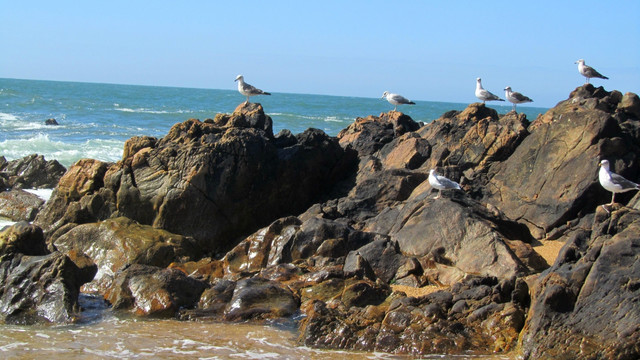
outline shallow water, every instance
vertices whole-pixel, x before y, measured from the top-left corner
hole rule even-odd
[[[296,341],[297,334],[292,323],[269,325],[262,325],[242,323],[236,324],[195,321],[180,321],[172,319],[145,319],[117,316],[103,305],[98,298],[82,295],[81,304],[85,310],[79,324],[59,326],[34,326],[2,325],[0,335],[0,358],[5,359],[191,359],[378,359],[413,359],[417,357],[390,354],[314,349],[302,346]],[[513,359],[510,355],[476,356],[429,355],[420,359]]]

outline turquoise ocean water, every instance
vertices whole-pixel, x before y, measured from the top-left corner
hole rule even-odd
[[[44,155],[47,160],[56,159],[67,167],[80,158],[92,158],[107,161],[116,161],[121,158],[124,142],[131,137],[143,135],[161,137],[176,123],[192,118],[204,119],[213,117],[218,113],[230,113],[246,99],[235,90],[220,90],[65,82],[6,79],[0,79],[0,155],[11,160],[35,153]],[[274,123],[274,133],[287,128],[295,135],[311,127],[321,129],[333,137],[359,117],[381,114],[394,108],[384,99],[279,93],[269,96],[252,97],[252,102],[260,102]],[[399,109],[417,121],[430,122],[449,110],[462,110],[469,104],[419,101],[413,106],[400,106]],[[517,107],[532,121],[547,108]],[[502,114],[508,112],[512,107],[492,103],[488,104]],[[60,126],[45,126],[44,121],[54,117]],[[473,94],[475,83],[471,81],[469,91],[470,103],[475,101]],[[230,80],[230,86],[236,85]]]

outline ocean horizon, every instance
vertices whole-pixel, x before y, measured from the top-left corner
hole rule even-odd
[[[191,118],[203,119],[214,118],[217,113],[230,113],[246,99],[235,90],[226,90],[140,85],[129,85],[41,80],[29,80],[0,78],[0,155],[10,161],[35,153],[43,155],[47,160],[57,160],[67,168],[81,158],[91,158],[112,163],[121,159],[124,142],[134,136],[163,137],[173,125]],[[380,114],[392,110],[393,106],[383,99],[326,95],[274,93],[270,96],[252,96],[251,101],[261,103],[266,112],[273,120],[274,134],[286,128],[296,135],[311,127],[321,129],[331,136],[335,136],[357,118]],[[475,100],[473,82],[470,86],[470,103],[415,101],[417,105],[397,107],[402,112],[419,122],[427,123],[452,110],[462,110]],[[518,111],[526,114],[528,119],[532,121],[540,114],[546,112],[547,108],[518,106]],[[511,105],[486,104],[503,114],[511,110]],[[57,126],[45,125],[45,121],[51,118],[59,122]]]

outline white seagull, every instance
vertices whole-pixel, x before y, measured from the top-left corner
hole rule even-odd
[[[385,91],[382,96],[381,98],[386,98],[386,100],[390,103],[394,105],[394,111],[397,111],[397,106],[406,104],[410,105],[414,105],[416,104],[412,101],[398,94],[390,93],[387,91]]]
[[[611,203],[606,205],[611,205],[615,203],[615,194],[624,192],[632,190],[640,190],[640,185],[629,180],[617,174],[610,171],[610,164],[608,160],[601,160],[600,164],[599,177],[599,181],[603,188],[613,193]]]
[[[462,190],[459,184],[443,176],[436,174],[435,169],[431,169],[429,173],[428,179],[429,183],[433,188],[438,189],[438,194],[435,199],[439,198],[442,190],[451,189],[455,189]]]
[[[505,91],[505,96],[508,101],[514,104],[513,106],[513,110],[516,111],[516,104],[522,103],[533,102],[533,100],[526,96],[518,92],[513,92],[510,86],[508,86],[504,89]]]
[[[479,99],[483,101],[483,105],[486,101],[498,100],[496,101],[505,101],[487,90],[485,90],[482,86],[481,82],[481,78],[477,78],[476,80],[477,82],[475,92],[475,96]]]
[[[244,79],[243,75],[238,75],[235,80],[236,81],[238,82],[238,91],[247,98],[246,103],[249,103],[249,98],[250,96],[261,95],[271,95],[270,93],[266,92],[255,87],[245,82],[244,83]]]
[[[578,63],[578,69],[581,75],[582,74],[586,79],[588,85],[590,78],[595,78],[608,79],[608,77],[604,76],[597,71],[593,68],[589,66],[585,65],[585,61],[583,59],[580,59],[574,63]]]

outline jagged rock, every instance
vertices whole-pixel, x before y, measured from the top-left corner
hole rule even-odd
[[[23,189],[36,188],[54,188],[67,169],[56,160],[46,161],[42,155],[33,154],[28,156],[8,162],[2,156],[2,159],[6,161],[0,162],[0,173],[5,179],[5,184],[3,187]]]
[[[79,312],[78,301],[79,288],[88,280],[91,274],[81,271],[70,258],[59,252],[49,253],[47,249],[41,229],[25,222],[20,222],[0,232],[0,320],[7,323],[30,324],[42,322],[67,323],[76,321]]]
[[[462,273],[490,275],[502,278],[525,274],[527,270],[523,263],[513,252],[507,244],[508,239],[506,235],[512,236],[516,234],[526,235],[519,225],[504,218],[496,216],[480,204],[463,195],[459,197],[434,199],[429,196],[429,187],[419,187],[404,205],[391,208],[368,221],[364,229],[370,232],[388,235],[392,241],[397,241],[401,254],[420,257],[439,251],[437,261],[445,265],[452,265]],[[444,274],[449,270],[443,267],[442,276],[438,276],[436,271],[430,275],[441,284],[458,281],[459,277],[450,278]]]
[[[382,113],[379,117],[369,116],[365,118],[357,118],[354,123],[350,125],[339,133],[338,137],[341,146],[345,147],[349,146],[357,151],[360,157],[372,154],[379,150],[386,144],[392,141],[396,137],[418,129],[420,125],[408,116],[400,112],[394,111],[386,113]]]
[[[554,265],[540,276],[535,285],[526,325],[521,336],[521,345],[525,359],[589,358],[628,359],[640,357],[640,308],[637,301],[640,294],[640,211],[616,206],[610,215],[603,208],[598,208],[592,229],[575,232],[564,246]]]
[[[66,187],[63,181],[52,198],[51,204],[36,221],[51,234],[67,223],[82,223],[100,220],[115,216],[124,216],[144,224],[194,238],[213,255],[231,247],[240,235],[246,235],[285,215],[302,212],[347,173],[355,161],[354,153],[341,149],[336,139],[332,139],[320,130],[310,129],[296,136],[295,144],[279,148],[270,131],[263,128],[263,120],[269,122],[260,105],[253,104],[238,108],[231,118],[244,118],[242,125],[230,120],[221,126],[192,119],[174,126],[165,137],[157,140],[150,138],[135,138],[125,144],[125,156],[122,161],[107,168],[99,167],[100,172],[82,166],[78,163],[70,170],[78,169],[74,175],[91,181],[76,180]]]
[[[554,228],[594,210],[596,206],[607,201],[606,193],[597,182],[598,161],[601,157],[616,161],[614,169],[631,178],[640,172],[638,161],[639,139],[633,139],[616,119],[615,110],[622,98],[619,92],[610,93],[588,84],[576,89],[567,100],[563,101],[533,122],[529,128],[530,135],[526,137],[509,158],[502,162],[493,163],[488,173],[489,181],[484,187],[486,201],[494,204],[510,218],[526,224],[536,238],[541,238]],[[626,171],[629,164],[633,168],[632,172]]]
[[[44,203],[44,200],[40,199],[38,196],[20,189],[13,189],[9,191],[0,192],[0,217],[5,217],[10,219],[13,221],[31,221],[33,220]]]
[[[118,272],[111,286],[104,294],[105,299],[111,303],[114,309],[131,311],[134,315],[143,316],[170,317],[176,315],[180,309],[193,307],[197,304],[202,293],[208,286],[203,282],[189,277],[177,269],[164,269],[154,266],[135,264]]]
[[[55,240],[54,245],[61,251],[66,253],[76,251],[87,255],[97,264],[99,271],[93,282],[84,286],[87,291],[103,291],[110,287],[116,273],[132,264],[138,264],[165,267],[176,261],[186,261],[195,259],[202,254],[202,250],[197,247],[193,239],[171,233],[145,225],[141,225],[127,218],[116,218],[97,223],[84,224],[75,227]]]

